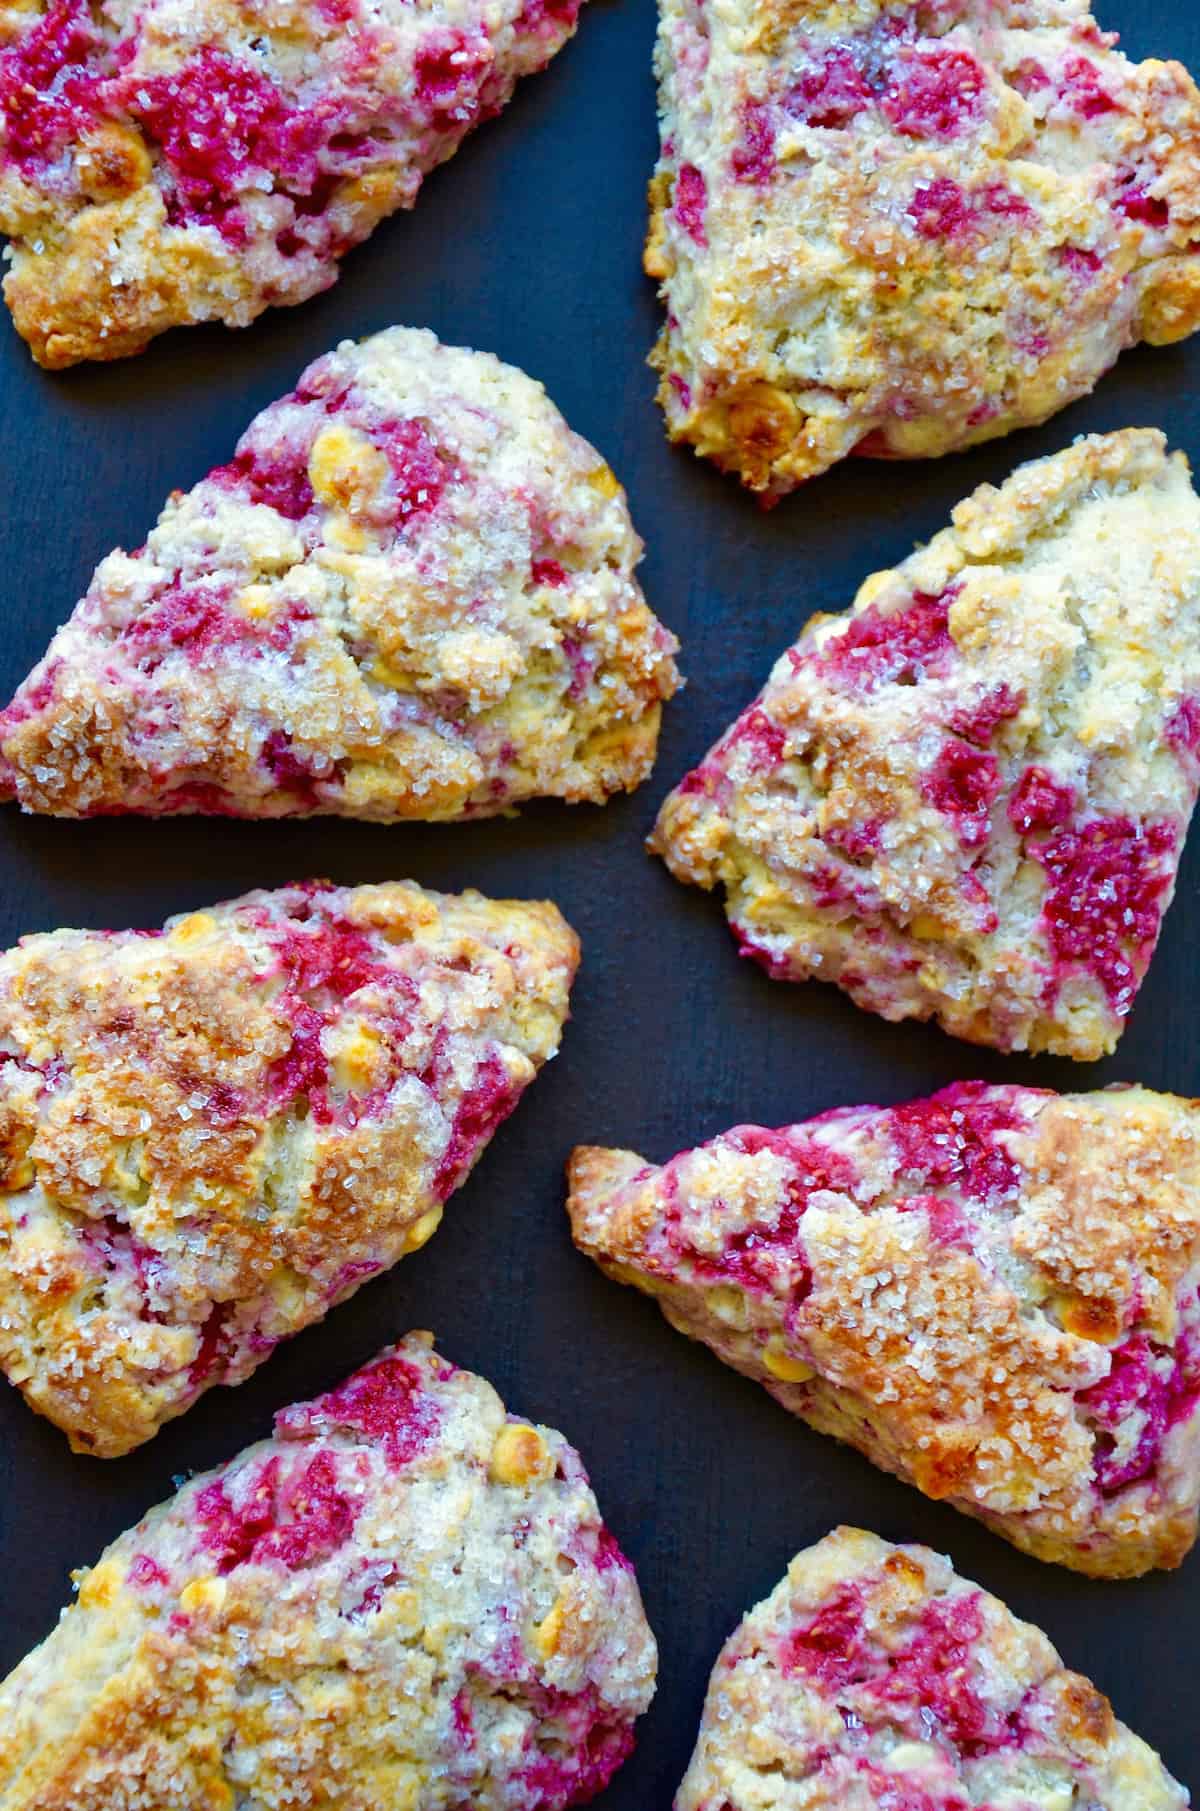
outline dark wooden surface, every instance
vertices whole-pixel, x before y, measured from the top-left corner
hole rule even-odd
[[[1200,997],[1200,847],[1194,839],[1155,963],[1118,1057],[1097,1067],[986,1056],[928,1029],[884,1026],[824,987],[781,987],[738,959],[715,903],[677,886],[640,848],[659,800],[742,705],[811,611],[844,608],[864,574],[902,558],[974,485],[1088,430],[1158,424],[1200,464],[1199,347],[1130,354],[1092,398],[1042,429],[933,466],[845,465],[766,517],[728,481],[665,445],[644,359],[659,320],[652,289],[638,273],[645,184],[655,152],[651,0],[592,0],[575,43],[430,183],[415,213],[383,225],[327,296],[235,335],[219,329],[176,333],[133,362],[47,377],[0,321],[0,469],[7,492],[0,529],[0,690],[8,698],[112,545],[138,546],[166,495],[226,458],[252,412],[290,387],[304,363],[339,340],[402,322],[495,352],[542,379],[573,425],[597,443],[625,482],[648,552],[642,575],[653,606],[681,638],[688,689],[668,711],[658,771],[639,795],[603,810],[534,807],[519,820],[464,828],[375,828],[331,821],[259,828],[218,821],[53,823],[0,810],[0,940],[45,927],[153,925],[170,912],[313,874],[348,882],[410,876],[433,886],[554,897],[581,933],[586,954],[563,1051],[491,1147],[430,1246],[287,1347],[236,1393],[216,1391],[139,1454],[111,1464],[79,1458],[6,1387],[0,1395],[0,1672],[49,1631],[68,1592],[67,1573],[169,1491],[172,1475],[215,1464],[267,1430],[273,1409],[332,1384],[402,1330],[429,1325],[450,1357],[489,1376],[513,1408],[561,1427],[583,1453],[605,1513],[635,1561],[661,1649],[660,1688],[634,1758],[602,1801],[607,1811],[666,1811],[690,1752],[708,1671],[721,1640],[800,1548],[843,1520],[930,1543],[1047,1630],[1070,1662],[1089,1672],[1184,1780],[1200,1786],[1200,1552],[1177,1575],[1104,1586],[1037,1564],[789,1419],[768,1398],[670,1331],[649,1302],[604,1280],[571,1249],[562,1208],[562,1162],[575,1141],[619,1142],[659,1160],[740,1120],[783,1124],[836,1104],[899,1100],[972,1075],[1077,1087],[1124,1079],[1200,1094],[1195,1024]],[[1174,54],[1200,68],[1200,15],[1192,0],[1109,0],[1103,15],[1134,55]]]

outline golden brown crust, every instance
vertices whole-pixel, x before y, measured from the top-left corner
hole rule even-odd
[[[668,317],[653,358],[669,433],[772,499],[855,451],[888,457],[932,457],[1044,420],[1089,389],[1129,344],[1178,340],[1200,326],[1200,278],[1195,250],[1200,209],[1200,96],[1179,62],[1130,63],[1074,0],[922,0],[898,12],[881,0],[740,0],[716,10],[697,0],[662,0],[658,48],[663,149],[651,192],[649,273],[659,281]]]
[[[875,1462],[984,1521],[1027,1551],[1090,1573],[1117,1577],[1179,1563],[1196,1536],[1200,1488],[1200,1113],[1194,1104],[1136,1089],[1067,1098],[1022,1089],[961,1086],[900,1109],[848,1111],[774,1133],[743,1127],[658,1169],[629,1154],[581,1150],[571,1162],[568,1210],[576,1243],[614,1276],[656,1295],[672,1323],[766,1386],[791,1411],[862,1450]]]
[[[0,958],[0,1146],[6,1173],[0,1195],[0,1363],[33,1406],[63,1427],[76,1449],[110,1457],[132,1449],[214,1383],[242,1381],[275,1345],[432,1236],[448,1198],[559,1041],[579,945],[553,906],[438,895],[395,883],[347,890],[312,886],[261,894],[172,921],[160,935],[61,932],[29,938]]]
[[[841,1528],[794,1558],[784,1581],[746,1616],[725,1646],[713,1672],[694,1755],[675,1804],[682,1811],[889,1811],[897,1805],[1020,1805],[1023,1811],[1063,1811],[1071,1803],[1096,1811],[1186,1811],[1188,1796],[1145,1743],[1117,1720],[1106,1698],[1085,1678],[1067,1671],[1042,1631],[1016,1619],[1001,1602],[955,1574],[948,1560],[920,1546],[896,1547],[860,1530]]]

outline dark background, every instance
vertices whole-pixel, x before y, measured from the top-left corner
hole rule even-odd
[[[170,1491],[172,1475],[214,1464],[265,1433],[278,1406],[331,1386],[403,1330],[428,1325],[451,1358],[486,1374],[514,1410],[559,1426],[582,1451],[604,1513],[635,1562],[661,1650],[660,1687],[633,1759],[602,1801],[605,1811],[666,1811],[692,1749],[706,1678],[719,1645],[746,1609],[774,1585],[792,1554],[843,1520],[930,1543],[1049,1632],[1068,1662],[1091,1674],[1182,1780],[1200,1786],[1200,1550],[1179,1574],[1103,1585],[1037,1563],[793,1421],[754,1387],[672,1332],[649,1301],[607,1282],[571,1248],[563,1212],[562,1164],[574,1142],[624,1143],[659,1161],[742,1120],[781,1124],[838,1104],[895,1101],[974,1075],[1077,1089],[1123,1079],[1200,1095],[1195,1023],[1200,1002],[1200,846],[1194,838],[1158,954],[1117,1057],[1100,1066],[991,1056],[919,1026],[887,1027],[824,986],[780,986],[738,959],[715,901],[680,887],[640,847],[661,798],[748,699],[811,611],[843,609],[862,579],[938,529],[959,497],[1083,431],[1158,424],[1200,464],[1199,347],[1130,353],[1094,396],[1046,426],[963,457],[908,468],[851,461],[765,516],[731,481],[666,445],[644,358],[659,327],[655,295],[638,270],[646,183],[656,151],[652,0],[592,0],[573,44],[429,183],[414,214],[393,219],[347,261],[338,287],[301,309],[270,313],[249,331],[179,330],[134,361],[46,376],[0,317],[0,463],[8,490],[0,528],[0,692],[9,697],[113,545],[139,546],[167,494],[227,458],[247,420],[337,340],[405,322],[499,354],[542,380],[573,426],[597,443],[624,482],[648,549],[642,577],[652,605],[681,638],[688,688],[667,711],[658,769],[641,793],[603,809],[533,806],[518,820],[464,827],[370,827],[332,820],[260,827],[216,820],[51,822],[0,810],[0,942],[59,925],[150,926],[175,911],[314,874],[350,882],[409,876],[436,887],[555,898],[582,936],[585,956],[562,1052],[493,1143],[430,1246],[285,1348],[236,1394],[219,1389],[137,1455],[109,1463],[70,1456],[63,1436],[0,1385],[0,1674],[48,1631],[68,1593],[67,1573]],[[1191,0],[1100,0],[1131,55],[1173,54],[1200,69],[1200,12]]]

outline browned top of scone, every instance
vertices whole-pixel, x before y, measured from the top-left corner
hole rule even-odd
[[[743,1126],[656,1169],[627,1153],[583,1150],[573,1159],[570,1210],[576,1242],[615,1275],[660,1296],[669,1315],[805,1415],[814,1378],[869,1417],[869,1452],[935,1497],[949,1498],[1018,1536],[1025,1520],[1045,1555],[1100,1570],[1141,1569],[1152,1528],[1154,1564],[1177,1563],[1194,1538],[1200,1483],[1200,1122],[1194,1104],[1136,1088],[1064,1098],[1028,1089],[963,1084],[899,1108],[844,1110],[778,1132]]]
[[[108,1455],[130,1450],[214,1382],[239,1382],[281,1340],[431,1236],[452,1193],[540,1066],[556,1050],[578,953],[576,939],[552,906],[437,895],[401,882],[343,890],[313,884],[258,895],[171,921],[160,934],[61,932],[29,938],[0,958],[0,1340],[0,1360],[11,1379],[83,1449]]]

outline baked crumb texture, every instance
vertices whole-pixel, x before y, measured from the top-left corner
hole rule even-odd
[[[1200,325],[1200,94],[1178,62],[1130,63],[1076,0],[663,0],[658,48],[663,150],[653,183],[646,271],[660,282],[668,318],[654,356],[669,433],[772,499],[855,451],[889,458],[937,456],[1043,420],[1087,392],[1128,345],[1179,341]]]
[[[885,1019],[932,1018],[956,1036],[1000,1048],[1096,1059],[1114,1050],[1148,967],[1173,890],[1200,777],[1200,508],[1183,455],[1168,456],[1160,433],[1136,430],[1081,440],[1060,455],[1021,467],[1000,490],[985,485],[954,511],[953,525],[896,569],[868,579],[848,617],[814,617],[774,669],[764,691],[664,804],[651,844],[680,880],[726,891],[726,910],[741,950],[780,980],[827,979]]]
[[[670,1323],[764,1386],[788,1409],[926,1493],[978,1518],[1029,1554],[1098,1576],[1122,1577],[1179,1564],[1196,1537],[1200,1490],[1200,1106],[1134,1087],[1078,1096],[961,1082],[935,1096],[893,1108],[844,1109],[780,1131],[742,1126],[657,1168],[629,1152],[580,1147],[571,1158],[569,1212],[576,1244],[612,1276],[655,1296]]]
[[[0,1811],[460,1811],[560,1811],[599,1792],[633,1747],[633,1723],[652,1697],[657,1658],[632,1569],[603,1523],[579,1457],[558,1432],[513,1419],[487,1382],[437,1357],[428,1334],[412,1334],[327,1396],[280,1412],[273,1437],[188,1485],[106,1549],[52,1635],[0,1685]]]
[[[1013,1811],[1185,1811],[1190,1799],[1150,1748],[1115,1717],[1108,1701],[1088,1679],[1068,1671],[1042,1631],[1015,1618],[1002,1602],[955,1573],[947,1559],[923,1547],[893,1545],[861,1530],[841,1528],[794,1558],[783,1581],[743,1621],[723,1649],[712,1675],[694,1755],[676,1801],[676,1811],[967,1811],[974,1807],[1011,1807]]]
[[[113,1457],[138,1446],[215,1384],[242,1382],[278,1344],[432,1237],[450,1197],[559,1042],[578,954],[577,939],[552,905],[437,895],[403,882],[341,890],[313,882],[172,919],[160,933],[63,931],[29,937],[0,958],[0,1366],[36,1409],[65,1429],[75,1450]]]
[[[655,757],[662,702],[677,688],[676,643],[650,612],[633,574],[642,552],[621,487],[596,450],[568,428],[540,385],[489,355],[444,347],[428,332],[392,328],[359,345],[347,342],[306,370],[296,390],[253,420],[232,461],[169,502],[143,549],[103,560],[84,599],[0,719],[0,796],[53,815],[202,812],[265,818],[333,813],[381,820],[486,817],[540,795],[598,803],[644,779]]]
[[[211,320],[244,327],[270,305],[300,303],[336,281],[338,259],[395,209],[413,206],[425,174],[452,155],[473,127],[503,110],[519,77],[544,67],[573,32],[580,0],[435,0],[417,7],[395,0],[260,0],[8,0],[0,9],[0,230],[12,239],[4,296],[37,361],[50,368],[138,353],[156,335],[175,325]]]

